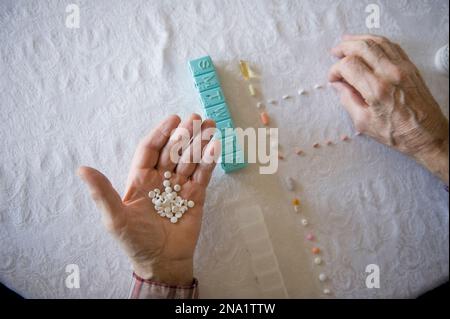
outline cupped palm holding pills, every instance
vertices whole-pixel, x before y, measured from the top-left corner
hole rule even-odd
[[[192,146],[188,146],[178,161],[173,161],[170,155],[177,129],[182,128],[192,133],[193,121],[202,119],[194,114],[182,122],[177,116],[171,116],[164,120],[146,137],[139,143],[131,165],[125,193],[122,199],[105,176],[93,168],[81,167],[78,173],[90,188],[92,197],[101,210],[104,224],[119,242],[131,260],[135,273],[142,278],[178,285],[191,284],[193,280],[193,256],[200,229],[206,190],[217,158],[220,154],[220,144],[209,138],[201,142],[202,156],[199,163],[184,160]],[[370,35],[346,36],[338,46],[332,49],[332,53],[341,59],[330,69],[329,80],[339,93],[342,103],[350,115],[358,131],[413,157],[448,184],[448,122],[423,80],[418,70],[399,46],[384,38]],[[202,131],[216,126],[212,120],[204,120],[201,126]],[[318,255],[314,260],[315,264],[321,264],[322,260]],[[311,252],[316,255],[321,251],[315,246]],[[326,280],[325,275],[321,275],[320,281]],[[307,219],[301,222],[307,226]]]
[[[194,121],[202,120],[199,115],[193,114],[182,122],[178,116],[172,115],[163,121],[139,143],[131,163],[125,194],[122,199],[105,176],[93,168],[81,167],[78,172],[89,187],[92,197],[101,211],[103,222],[108,231],[115,237],[130,259],[135,272],[139,277],[177,285],[191,285],[193,278],[193,256],[200,229],[207,186],[220,152],[220,143],[214,140],[208,139],[201,140],[202,156],[198,163],[188,159],[192,144],[183,151],[178,162],[172,162],[171,151],[177,142],[176,136],[181,130],[193,133]],[[202,132],[215,127],[215,122],[206,119],[201,125]],[[162,218],[161,207],[166,218]]]

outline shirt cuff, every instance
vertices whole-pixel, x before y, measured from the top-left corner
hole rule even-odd
[[[133,273],[133,280],[131,289],[129,297],[131,299],[198,299],[198,281],[194,278],[192,285],[186,286],[170,285],[163,283],[157,282],[152,280],[148,280],[144,279]]]

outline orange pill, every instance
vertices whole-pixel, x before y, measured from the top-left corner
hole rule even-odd
[[[320,144],[318,143],[314,143],[313,146],[315,148],[319,148],[320,146]]]
[[[313,254],[319,254],[320,253],[320,249],[317,247],[313,247],[311,251],[312,251]]]
[[[261,122],[265,125],[269,125],[270,119],[269,114],[268,116],[267,112],[262,112],[260,115]]]
[[[292,205],[295,206],[299,206],[300,204],[300,200],[298,198],[294,198],[292,201]]]

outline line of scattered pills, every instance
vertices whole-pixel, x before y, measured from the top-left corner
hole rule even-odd
[[[265,102],[270,105],[278,105],[280,100],[286,100],[293,99],[295,95],[284,94],[286,95],[282,95],[280,99],[270,99]],[[297,95],[301,96],[308,95],[310,91],[302,88],[301,88],[297,90]],[[319,90],[325,88],[325,85],[319,84],[315,84],[313,87],[314,90]],[[255,106],[259,109],[263,107],[264,107],[264,103],[262,101],[258,101]],[[254,96],[256,95],[251,95]]]
[[[314,255],[313,261],[316,266],[323,265],[323,260],[321,256],[322,253],[319,247],[314,245],[311,249],[311,253]],[[244,79],[248,81],[252,76],[252,72],[247,62],[240,60],[240,69]],[[285,180],[285,186],[288,191],[293,192],[295,189],[295,180],[289,176]],[[270,123],[270,118],[267,112],[264,111],[260,113],[260,120],[264,126],[268,126]],[[293,198],[292,203],[295,213],[300,213],[300,198]],[[256,95],[256,91],[252,83],[249,83],[248,87],[250,95],[254,98]],[[307,241],[315,243],[316,239],[313,233],[309,232],[305,237]],[[319,281],[323,283],[328,281],[328,277],[325,273],[321,272],[318,277]],[[270,148],[278,148],[279,146],[277,141],[273,142],[272,136],[270,136]],[[340,142],[348,142],[351,138],[347,135],[340,135]],[[301,223],[303,227],[307,227],[309,223],[308,219],[302,216]],[[339,143],[331,140],[326,140],[324,144],[327,146],[331,146]],[[304,89],[298,89],[298,95],[305,95],[309,93]],[[298,148],[294,151],[298,155],[304,155],[305,153],[302,149]],[[325,287],[322,292],[327,295],[331,294],[330,288]],[[324,85],[317,84],[312,87],[316,90],[322,89]],[[264,107],[263,102],[259,101],[255,106],[259,109]],[[321,147],[320,142],[316,142],[311,146],[316,149]],[[267,100],[270,105],[277,105],[277,100]],[[287,100],[292,97],[289,95],[284,95],[280,98],[283,100]],[[282,160],[285,158],[280,152],[278,158]],[[354,134],[359,136],[359,133]]]
[[[311,248],[311,252],[313,256],[314,265],[319,266],[323,265],[324,262],[322,256],[322,252],[320,248],[315,245],[316,239],[315,235],[311,232],[308,232],[305,237],[306,241],[313,243],[313,247]],[[301,214],[300,207],[301,201],[297,198],[292,199],[292,203],[295,212]],[[328,280],[328,276],[324,272],[320,272],[318,276],[318,280],[322,283],[326,283]],[[302,226],[306,228],[309,224],[309,221],[302,215],[301,222]],[[322,291],[326,295],[332,294],[330,288],[326,287]]]

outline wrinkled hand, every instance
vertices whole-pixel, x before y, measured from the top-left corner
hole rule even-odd
[[[78,172],[81,177],[88,185],[93,199],[102,212],[102,218],[105,226],[119,242],[130,259],[136,274],[145,279],[151,279],[170,284],[187,285],[193,282],[193,256],[200,229],[206,190],[215,164],[215,160],[220,152],[220,144],[202,133],[216,126],[212,120],[204,120],[201,125],[201,133],[197,134],[188,148],[184,149],[178,163],[172,161],[170,156],[171,148],[178,142],[177,133],[184,128],[193,135],[193,120],[202,121],[200,116],[194,114],[189,118],[181,123],[178,116],[171,116],[163,121],[146,137],[140,142],[133,158],[129,174],[125,195],[122,199],[105,176],[93,168],[81,167]],[[195,206],[189,209],[176,224],[172,224],[169,219],[161,217],[155,212],[152,202],[147,196],[149,191],[162,186],[165,171],[172,171],[171,184],[181,184],[180,197],[195,201]],[[192,151],[195,144],[201,146],[202,154],[200,163],[192,163]]]
[[[329,71],[329,80],[333,86],[340,94],[341,102],[349,113],[354,123],[356,130],[413,157],[442,179],[448,184],[448,121],[444,116],[417,69],[400,46],[382,37],[370,35],[347,35],[339,45],[332,49],[332,54],[341,59]]]

